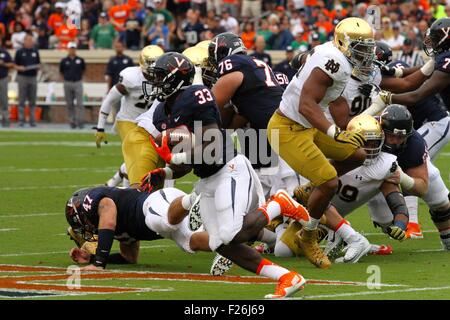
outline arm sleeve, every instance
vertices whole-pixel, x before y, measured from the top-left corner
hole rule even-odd
[[[106,121],[107,118],[112,109],[112,105],[114,105],[118,102],[119,102],[122,97],[122,94],[117,90],[116,86],[115,86],[110,89],[110,90],[107,95],[104,99],[100,108],[98,121],[97,128],[102,129],[104,128]]]

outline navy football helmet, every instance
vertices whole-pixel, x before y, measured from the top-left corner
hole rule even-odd
[[[382,113],[380,119],[381,127],[385,133],[404,137],[408,138],[412,134],[413,130],[413,120],[411,114],[405,106],[397,104],[392,104],[385,109]],[[399,144],[389,144],[386,137],[383,147],[383,151],[393,154],[399,154],[405,150],[407,142],[407,138],[403,143]]]
[[[97,214],[94,214],[90,207],[91,203],[86,198],[91,188],[86,188],[78,190],[72,196],[66,203],[65,213],[66,219],[69,224],[76,233],[81,234],[83,238],[87,241],[96,241],[94,235],[98,233],[98,227],[99,219]]]
[[[450,49],[450,18],[442,18],[435,21],[427,31],[426,36],[424,40],[424,50],[427,55],[430,56],[444,52]]]
[[[225,32],[217,35],[211,41],[208,47],[208,61],[211,66],[217,69],[219,62],[228,56],[234,54],[241,53],[245,54],[247,50],[241,38],[234,34],[229,32]]]

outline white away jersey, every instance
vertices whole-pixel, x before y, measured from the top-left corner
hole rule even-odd
[[[384,180],[393,174],[397,167],[396,161],[397,157],[389,153],[381,152],[375,161],[371,165],[359,167],[347,173],[339,178],[339,185],[337,194],[332,198],[331,202],[336,208],[341,215],[346,215],[367,202],[380,191],[379,188]]]
[[[160,133],[153,123],[153,115],[156,108],[160,102],[156,99],[151,106],[150,109],[138,116],[136,119],[138,126],[143,128],[150,134],[154,137],[156,138]]]
[[[327,110],[329,103],[337,99],[343,92],[346,84],[351,74],[352,68],[346,57],[330,42],[314,47],[312,55],[307,60],[303,66],[293,78],[283,93],[280,109],[284,115],[293,120],[308,128],[312,127],[308,120],[301,115],[298,110],[299,108],[300,96],[304,83],[308,78],[314,68],[318,67],[333,79],[333,85],[327,91],[320,104],[322,111]]]
[[[145,79],[139,66],[135,66],[133,67],[128,67],[121,71],[119,77],[119,81],[127,90],[128,94],[122,97],[120,109],[116,117],[116,120],[125,121],[129,121],[136,122],[135,119],[141,114],[147,110],[151,105],[153,101],[145,101],[144,96],[142,85]]]

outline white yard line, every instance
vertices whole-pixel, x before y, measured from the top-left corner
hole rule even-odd
[[[22,214],[8,215],[4,215],[0,214],[0,218],[15,218],[32,217],[47,216],[51,216],[62,215],[62,213],[35,213],[31,214]]]
[[[0,232],[5,232],[14,231],[21,230],[17,228],[3,228],[5,229],[0,229]]]
[[[95,142],[71,141],[1,141],[0,146],[25,146],[29,147],[40,146],[52,146],[73,147],[85,147],[94,148],[96,147]],[[108,146],[121,146],[121,142],[108,142]]]
[[[42,252],[22,253],[14,253],[4,254],[0,254],[0,257],[12,257],[25,256],[44,255],[49,255],[64,254],[68,254],[69,250],[65,250],[67,251],[60,251]],[[176,245],[155,245],[153,246],[143,246],[139,248],[141,249],[155,249],[173,247]]]
[[[445,286],[443,287],[435,287],[415,288],[388,290],[384,291],[375,289],[371,291],[355,292],[343,293],[335,294],[313,295],[310,296],[306,295],[302,297],[295,297],[290,299],[296,300],[311,299],[329,298],[350,297],[354,296],[375,295],[389,294],[400,293],[414,292],[425,291],[430,291],[449,290],[450,286]]]
[[[386,235],[386,234],[381,232],[377,233],[368,233],[359,231],[365,236],[369,236],[382,235]],[[437,233],[438,231],[434,229],[429,229],[431,230],[422,230],[422,233]],[[420,240],[419,238],[418,240]]]
[[[75,172],[81,171],[96,172],[112,172],[117,171],[118,167],[120,166],[117,166],[113,167],[91,167],[71,168],[67,168],[69,167],[63,168],[27,168],[5,167],[0,167],[0,172],[15,172],[13,173],[23,172],[27,173],[32,172]]]
[[[0,191],[18,191],[29,190],[48,189],[67,189],[76,188],[87,187],[87,185],[62,185],[58,186],[38,186],[18,187],[0,187]]]

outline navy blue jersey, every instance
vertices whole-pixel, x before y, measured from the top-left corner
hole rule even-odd
[[[401,168],[405,171],[411,168],[417,167],[421,165],[426,162],[426,159],[428,155],[426,144],[425,140],[422,137],[417,131],[413,130],[413,131],[410,137],[408,137],[407,145],[404,151],[397,156],[397,161]]]
[[[196,132],[194,129],[195,122],[201,122],[200,125],[203,126],[214,124],[221,128],[221,120],[219,111],[212,93],[209,88],[203,85],[193,85],[188,88],[182,90],[174,100],[170,100],[159,104],[155,110],[153,118],[153,122],[156,128],[160,131],[177,127],[185,124],[191,132]],[[223,155],[215,163],[209,164],[204,163],[198,164],[193,164],[194,173],[201,178],[205,178],[212,175],[222,168],[226,162],[232,159],[237,153],[234,147],[230,136],[223,129],[220,129],[222,141],[222,147]]]
[[[283,89],[284,90],[286,89],[288,85],[290,80],[286,74],[282,72],[276,71],[274,71],[275,76],[278,82]]]
[[[241,54],[235,54],[225,58],[220,61],[218,69],[218,77],[236,71],[242,72],[244,76],[242,83],[233,96],[232,101],[241,115],[248,119],[251,127],[257,129],[266,129],[269,121],[274,112],[278,108],[282,98],[283,91],[271,69],[267,64],[253,57]]]
[[[148,193],[143,193],[135,189],[123,189],[107,187],[97,187],[90,190],[85,197],[83,204],[83,210],[86,210],[96,216],[98,215],[98,208],[100,201],[104,198],[109,198],[113,200],[117,209],[117,216],[115,234],[115,238],[120,241],[147,240],[152,240],[162,238],[158,234],[148,228],[145,222],[145,218],[142,207],[144,202],[148,198]]]
[[[437,55],[435,58],[435,70],[437,70],[445,73],[450,74],[450,51],[446,51]],[[440,95],[442,99],[448,110],[450,110],[450,83],[445,89],[440,92]]]
[[[278,73],[282,73],[286,75],[289,80],[289,81],[294,77],[297,72],[297,70],[293,69],[290,65],[289,61],[286,59],[285,59],[274,67],[273,70],[276,75],[277,71]]]
[[[420,128],[425,122],[438,121],[443,118],[447,116],[447,113],[444,106],[442,105],[441,100],[436,96],[434,95],[417,102],[414,106],[406,106],[412,115],[414,123],[414,130]],[[389,66],[409,68],[409,65],[402,61],[390,62]]]

